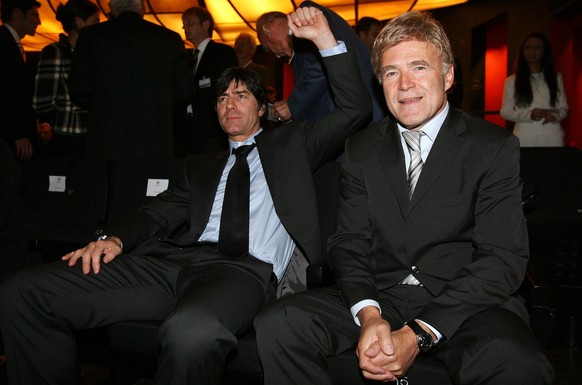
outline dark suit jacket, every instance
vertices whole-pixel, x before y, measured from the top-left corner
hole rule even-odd
[[[346,137],[359,128],[369,119],[370,108],[366,90],[361,82],[344,82],[345,77],[355,69],[356,63],[353,53],[329,57],[325,59],[337,100],[338,109],[317,124],[311,125],[297,121],[264,131],[256,137],[256,143],[277,214],[297,245],[313,263],[321,262],[321,245],[312,172],[325,162],[331,160],[340,149]],[[124,250],[130,251],[156,234],[162,238],[169,238],[171,243],[186,246],[194,244],[206,227],[220,178],[228,156],[228,151],[186,158],[183,181],[173,189],[160,194],[156,200],[109,232],[118,236],[123,240]],[[154,251],[156,244],[149,248],[140,247],[139,252],[146,254]]]
[[[0,135],[14,151],[15,149],[14,141],[25,137],[34,140],[36,132],[36,115],[32,105],[32,99],[34,88],[34,80],[33,75],[24,61],[17,44],[9,30],[3,24],[0,29]]]
[[[287,101],[294,118],[310,122],[314,122],[331,111],[334,107],[332,94],[329,85],[326,72],[322,64],[317,48],[309,40],[293,38],[293,48],[295,53],[292,63],[294,73],[295,83],[293,90]],[[385,116],[387,109],[378,82],[373,74],[371,66],[370,51],[343,18],[329,9],[311,1],[304,1],[300,7],[316,7],[322,10],[336,39],[344,42],[350,49],[355,51],[360,69],[345,79],[351,79],[359,72],[369,92],[372,105],[372,118],[370,122],[374,122]]]
[[[325,162],[331,160],[341,149],[346,137],[361,127],[369,118],[370,104],[364,85],[360,82],[345,82],[345,77],[357,69],[355,56],[351,53],[324,58],[339,108],[313,126],[297,121],[264,131],[255,137],[264,171],[277,214],[292,238],[312,263],[322,262],[319,234],[318,215],[312,173]],[[130,251],[140,244],[138,253],[147,254],[156,253],[160,243],[154,240],[144,247],[143,243],[156,234],[161,238],[184,247],[196,243],[207,224],[219,181],[228,156],[228,151],[191,157],[186,160],[183,180],[174,188],[161,194],[152,203],[108,232],[122,238],[125,251]]]
[[[194,97],[192,101],[193,115],[193,127],[189,127],[189,131],[186,137],[186,141],[201,141],[219,137],[222,139],[222,145],[227,146],[227,138],[220,125],[215,110],[213,89],[217,79],[225,69],[239,65],[238,63],[234,49],[226,44],[218,43],[211,40],[206,47],[198,65],[194,81]],[[205,85],[201,83],[204,79],[211,79]]]
[[[112,20],[82,29],[73,57],[68,83],[70,96],[74,103],[90,111],[87,145],[87,156],[111,160],[155,158],[166,158],[174,156],[173,109],[179,106],[185,107],[192,94],[191,79],[186,53],[182,39],[177,33],[144,20],[134,12],[125,12]]]
[[[519,174],[519,141],[504,129],[455,109],[451,109],[435,141],[422,171],[411,201],[408,197],[404,157],[398,129],[395,123],[385,119],[357,134],[347,143],[343,168],[342,194],[338,217],[338,232],[330,238],[330,262],[350,306],[364,299],[378,299],[378,292],[397,284],[412,273],[435,298],[417,317],[434,326],[446,336],[451,336],[468,317],[484,309],[504,305],[520,314],[512,296],[522,283],[529,254],[526,228],[521,203],[521,184]]]

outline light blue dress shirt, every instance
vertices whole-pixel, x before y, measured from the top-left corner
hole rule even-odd
[[[249,154],[247,158],[250,174],[249,242],[249,253],[253,256],[262,261],[273,265],[273,271],[280,281],[295,250],[295,244],[281,222],[275,210],[271,194],[264,173],[259,154],[258,148],[254,148]],[[244,145],[255,143],[255,136],[261,133],[261,128],[255,135],[243,142],[236,142],[230,141],[231,154],[228,159],[220,180],[210,215],[209,221],[199,240],[203,242],[218,242],[223,199],[228,175],[235,162],[235,157],[232,153],[232,149]],[[344,42],[338,41],[338,45],[329,49],[319,51],[322,56],[330,56],[348,52]]]

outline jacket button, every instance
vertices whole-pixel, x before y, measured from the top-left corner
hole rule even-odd
[[[421,270],[416,266],[412,266],[411,269],[411,270],[413,273],[417,273]]]

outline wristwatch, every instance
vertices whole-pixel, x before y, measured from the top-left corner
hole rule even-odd
[[[112,236],[106,235],[102,235],[97,238],[98,242],[100,240],[105,240],[111,237]],[[123,251],[123,243],[120,239],[118,245]],[[117,243],[116,241],[115,243]]]
[[[421,327],[415,320],[412,320],[405,323],[414,331],[417,336],[417,345],[419,349],[423,354],[432,348],[434,344],[432,340],[432,336]]]

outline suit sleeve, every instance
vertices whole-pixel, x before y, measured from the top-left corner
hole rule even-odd
[[[183,225],[188,222],[190,194],[190,182],[187,173],[189,161],[185,161],[184,171],[184,175],[174,188],[166,190],[160,194],[150,203],[124,219],[117,225],[107,229],[107,234],[118,236],[122,241],[124,246],[124,252],[129,252],[137,246],[155,235],[163,237],[168,237]]]
[[[360,77],[355,77],[349,81],[345,80],[358,69],[354,52],[349,52],[323,58],[328,74],[329,81],[334,95],[336,108],[329,114],[313,125],[302,125],[302,133],[310,158],[311,163],[314,168],[331,159],[341,150],[347,137],[363,127],[370,120],[371,110],[370,97],[364,84]]]
[[[372,261],[371,250],[373,231],[372,223],[369,213],[368,199],[364,174],[359,164],[353,160],[351,143],[348,139],[341,170],[341,189],[340,204],[338,208],[337,231],[329,240],[329,262],[339,287],[344,294],[350,307],[359,302],[366,299],[378,301],[375,267]]]
[[[172,80],[173,96],[173,107],[185,107],[192,98],[193,96],[193,89],[191,85],[193,81],[191,72],[189,66],[187,52],[179,35],[172,39],[172,44],[176,45],[173,51],[175,54]]]
[[[22,62],[16,43],[6,28],[2,26],[0,28],[0,50],[2,57],[0,60],[0,136],[6,140],[12,149],[14,149],[14,141],[26,137],[32,140],[36,137],[36,115],[32,105],[32,79],[28,78],[29,74],[25,66]]]
[[[298,69],[293,90],[287,101],[288,105],[293,117],[304,116],[308,108],[320,100],[330,86],[324,68],[321,58],[315,47],[299,54],[293,59],[298,61],[297,65]],[[359,73],[357,68],[348,78],[353,78],[353,73]]]
[[[90,110],[93,103],[94,95],[94,78],[94,65],[95,61],[92,55],[90,39],[86,31],[83,32],[79,36],[73,56],[70,73],[67,82],[70,98],[75,104],[85,109]]]

